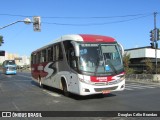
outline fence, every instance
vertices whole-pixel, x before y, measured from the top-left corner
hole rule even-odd
[[[131,81],[132,80],[137,81],[150,82],[160,82],[160,74],[155,75],[157,74],[129,74],[125,76],[127,81]]]

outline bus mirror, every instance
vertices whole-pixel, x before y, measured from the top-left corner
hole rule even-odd
[[[75,54],[78,58],[79,54],[79,44],[73,41],[71,42],[74,47],[75,53]]]
[[[41,57],[40,62],[44,62],[44,57]]]
[[[73,59],[72,63],[71,63],[73,68],[74,68],[78,67],[76,65],[76,61],[74,60]]]
[[[118,42],[118,46],[120,50],[122,57],[124,54],[124,50],[123,46],[119,43]]]

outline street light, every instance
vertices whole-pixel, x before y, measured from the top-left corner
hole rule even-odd
[[[25,18],[23,22],[28,25],[32,22],[31,21],[29,18]]]
[[[19,20],[15,22],[9,24],[2,27],[0,27],[0,30],[10,26],[19,22],[24,22],[26,24],[30,24],[31,22],[32,21],[28,18],[27,18],[23,20]]]

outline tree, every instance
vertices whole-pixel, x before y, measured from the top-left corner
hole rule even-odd
[[[127,74],[131,74],[135,71],[133,69],[129,67],[130,61],[130,54],[125,53],[123,56],[123,59],[124,69],[126,73]]]
[[[1,47],[4,42],[3,37],[4,36],[0,36],[0,45]]]
[[[153,64],[151,61],[152,60],[148,58],[145,60],[146,70],[147,75],[148,74],[152,74],[154,69]]]

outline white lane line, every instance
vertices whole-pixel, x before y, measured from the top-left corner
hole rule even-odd
[[[140,85],[136,84],[138,85],[125,85],[128,87],[141,87],[144,88],[142,87],[147,88],[155,88],[157,86],[147,85]]]
[[[128,86],[128,88],[130,88],[133,89],[131,88],[136,89],[146,89],[146,88],[138,86]],[[127,87],[127,86],[126,85],[126,87]]]
[[[19,107],[13,102],[12,101],[12,105],[17,109],[15,110],[20,111]]]
[[[59,97],[62,96],[56,93],[47,91],[48,90],[43,90],[44,92],[54,97]]]
[[[125,87],[124,91],[125,90],[132,90],[134,89],[128,88]]]
[[[141,89],[145,89],[150,88],[148,89],[153,88],[159,88],[160,86],[160,85],[149,84],[145,84],[131,83],[126,83],[125,88],[125,90],[132,90]]]

